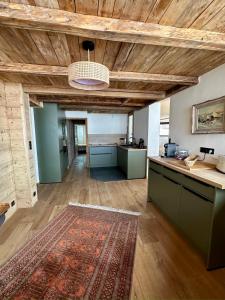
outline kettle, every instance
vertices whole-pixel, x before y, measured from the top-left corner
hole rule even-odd
[[[218,157],[218,161],[216,167],[218,170],[224,173],[225,173],[225,156],[223,155],[219,155]]]

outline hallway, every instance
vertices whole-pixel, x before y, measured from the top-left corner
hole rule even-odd
[[[89,176],[89,171],[85,166],[85,156],[82,155],[77,157],[72,166],[68,171],[62,183],[40,185],[38,189],[39,195],[39,200],[34,207],[25,209],[19,209],[5,225],[0,228],[0,262],[1,264],[15,252],[27,240],[63,209],[70,201],[84,203],[108,206],[142,212],[140,220],[133,279],[132,299],[224,299],[225,289],[225,269],[207,272],[203,262],[196,252],[175,230],[158,212],[158,210],[150,203],[146,204],[147,192],[147,180],[130,180],[110,182],[105,182],[93,180]]]

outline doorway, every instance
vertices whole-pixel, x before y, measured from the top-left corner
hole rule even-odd
[[[69,150],[70,151],[70,155],[72,159],[73,160],[79,156],[86,155],[86,165],[88,166],[89,157],[88,144],[88,123],[87,118],[82,119],[80,118],[78,119],[68,119],[69,125],[71,129],[69,133],[69,143],[71,146]]]

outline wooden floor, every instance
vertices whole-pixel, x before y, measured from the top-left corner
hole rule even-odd
[[[160,214],[154,206],[150,203],[146,203],[147,191],[147,184],[146,180],[138,180],[109,182],[105,183],[91,179],[85,164],[84,156],[80,156],[68,172],[63,183],[43,185],[39,186],[39,200],[35,207],[27,209],[19,209],[10,220],[3,225],[0,230],[0,263],[2,263],[8,258],[28,239],[48,222],[53,217],[62,210],[69,201],[77,201],[84,203],[98,204],[137,211],[141,211],[139,230],[135,261],[132,295],[132,299],[154,299],[225,299],[225,268],[209,272],[205,269],[203,261],[196,251],[190,246]]]

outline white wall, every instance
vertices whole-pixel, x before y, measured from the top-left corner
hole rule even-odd
[[[88,133],[91,134],[126,134],[127,132],[127,124],[128,118],[127,114],[107,114],[95,113],[91,113],[89,114],[88,115]]]
[[[197,85],[189,88],[171,97],[170,112],[170,134],[172,141],[178,143],[182,148],[189,149],[193,153],[199,153],[200,146],[206,147],[210,147],[215,148],[215,154],[225,154],[225,134],[197,134],[193,135],[191,134],[192,114],[192,105],[203,102],[207,100],[215,99],[225,95],[225,65],[223,65],[207,73],[200,77],[200,83]]]
[[[143,138],[145,142],[145,146],[147,146],[148,152],[148,156],[155,156],[159,155],[159,148],[160,126],[160,102],[157,102],[144,108],[140,110],[134,112],[134,138],[135,136],[137,143],[141,137],[142,138]]]
[[[127,114],[113,114],[93,113],[89,113],[86,111],[66,111],[65,114],[67,119],[72,118],[87,118],[88,120],[88,134],[126,134],[127,132],[128,116]]]
[[[140,138],[143,138],[146,147],[148,144],[148,134],[149,116],[149,106],[146,107],[140,110],[134,111],[134,137],[136,138],[136,142],[138,143]]]
[[[75,118],[79,118],[77,119],[82,118],[80,119],[84,118],[87,118],[88,116],[88,112],[86,111],[65,111],[65,113],[66,119]]]
[[[160,131],[160,102],[156,102],[149,106],[149,121],[148,140],[148,156],[157,156],[159,155],[159,151]]]

